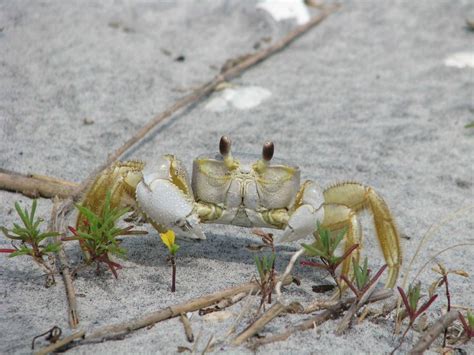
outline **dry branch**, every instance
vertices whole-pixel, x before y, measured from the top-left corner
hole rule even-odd
[[[82,330],[81,331],[71,334],[71,335],[60,340],[55,343],[49,345],[34,353],[34,355],[45,355],[49,353],[51,353],[58,349],[59,349],[75,340],[83,337],[86,331]]]
[[[183,313],[193,312],[205,307],[208,307],[222,300],[244,292],[248,294],[252,294],[256,293],[260,290],[260,286],[255,282],[251,282],[230,288],[197,298],[191,300],[187,302],[171,306],[165,308],[145,315],[137,319],[111,325],[101,327],[90,333],[83,334],[84,339],[73,344],[70,344],[71,347],[83,344],[89,342],[101,342],[110,339],[115,339],[120,338],[131,332],[154,324],[159,322],[179,316]],[[290,284],[293,280],[291,276],[282,281],[284,285]],[[61,343],[61,346],[55,347],[52,351],[70,343],[77,337],[66,343]]]
[[[0,169],[0,189],[20,193],[26,196],[33,198],[39,197],[50,198],[57,196],[61,198],[65,198],[71,196],[77,188],[78,184],[58,179],[40,175],[28,174],[30,175],[21,174],[16,172]]]
[[[458,311],[454,310],[447,313],[441,317],[423,334],[415,345],[410,352],[410,354],[422,354],[427,350],[437,337],[441,335],[444,331],[451,324],[458,318]]]
[[[284,311],[286,307],[281,303],[277,301],[274,305],[270,308],[259,318],[242,332],[232,341],[232,345],[237,346],[241,345],[241,344],[254,335],[259,331],[267,324],[276,317]]]
[[[367,303],[370,297],[374,292],[379,282],[377,281],[372,284],[364,293],[360,299],[361,300],[355,300],[354,302],[344,316],[342,320],[338,326],[336,330],[336,335],[341,335],[349,327],[353,317],[361,307]]]
[[[180,314],[180,319],[183,325],[185,332],[186,337],[188,341],[192,343],[194,341],[194,337],[190,321],[186,314],[185,313],[181,313],[183,314]]]
[[[58,270],[62,275],[65,286],[68,303],[68,319],[71,328],[76,328],[79,323],[79,320],[77,308],[76,294],[73,283],[71,273],[65,252],[64,251],[64,247],[60,235],[54,238],[56,243],[60,243],[60,249],[56,256],[57,265]],[[59,218],[56,210],[59,203],[59,199],[55,198],[51,214],[51,218],[49,223],[51,231],[59,231],[62,227],[61,222],[63,218]]]
[[[317,325],[321,324],[331,318],[335,314],[345,309],[355,302],[356,298],[353,297],[346,300],[337,302],[330,308],[325,310],[311,318],[282,333],[278,334],[255,341],[253,345],[254,348],[263,345],[288,339],[293,334],[299,331],[302,331],[314,328]],[[389,289],[383,289],[372,294],[367,301],[369,303],[375,302],[389,298],[393,295],[393,290]]]

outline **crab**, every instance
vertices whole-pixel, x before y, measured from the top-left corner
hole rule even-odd
[[[317,238],[317,223],[335,233],[343,229],[347,229],[344,248],[348,249],[356,244],[360,245],[352,254],[355,259],[359,260],[362,241],[362,231],[357,216],[361,211],[368,210],[372,213],[376,233],[388,270],[386,287],[393,288],[396,282],[402,260],[399,235],[391,213],[383,199],[371,187],[355,182],[342,182],[323,189],[316,183],[308,180],[300,185],[300,170],[297,166],[273,159],[274,145],[271,141],[264,144],[261,157],[252,161],[248,156],[234,157],[231,151],[231,140],[224,135],[219,142],[220,153],[211,158],[207,155],[197,157],[194,161],[191,182],[181,161],[175,155],[165,155],[153,162],[147,163],[136,161],[117,162],[96,178],[83,199],[83,205],[97,213],[102,212],[106,193],[110,190],[112,206],[130,206],[140,213],[161,234],[171,229],[179,236],[197,239],[206,239],[201,227],[201,223],[227,224],[244,227],[270,228],[284,230],[275,242],[287,242],[302,239],[312,234]],[[348,257],[343,263],[341,273],[350,274],[350,261]],[[77,227],[81,229],[82,217],[78,216]]]

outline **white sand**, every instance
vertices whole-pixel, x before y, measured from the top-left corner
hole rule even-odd
[[[153,159],[164,153],[176,153],[190,168],[193,157],[202,152],[216,152],[219,136],[229,133],[239,151],[258,153],[267,138],[275,141],[276,155],[299,164],[305,177],[326,186],[340,180],[356,180],[371,185],[384,196],[395,216],[401,232],[412,239],[402,241],[407,262],[429,226],[462,207],[473,206],[473,165],[474,131],[463,127],[474,119],[474,69],[446,67],[443,60],[452,53],[471,51],[474,35],[463,27],[466,16],[474,17],[473,1],[416,1],[383,2],[375,1],[347,1],[341,10],[288,48],[234,80],[241,86],[259,86],[272,94],[257,106],[244,111],[230,105],[224,112],[210,112],[202,103],[164,123],[124,158]],[[214,75],[225,60],[251,51],[255,43],[266,46],[265,38],[277,39],[295,25],[292,21],[277,22],[249,1],[170,2],[56,1],[25,1],[0,2],[0,168],[50,175],[75,181],[83,179],[139,127],[185,93]],[[244,246],[257,240],[246,230],[234,226],[204,226],[208,240],[200,243],[183,241],[179,252],[177,293],[169,293],[170,270],[165,261],[166,251],[151,228],[149,236],[125,239],[128,257],[117,281],[108,272],[97,278],[92,269],[81,272],[75,282],[82,328],[89,330],[248,281],[256,273],[252,254]],[[25,257],[10,259],[0,254],[0,353],[29,353],[31,338],[56,324],[69,334],[64,288],[60,277],[56,286],[45,290],[40,271]],[[342,337],[333,336],[336,320],[294,336],[287,341],[260,348],[260,352],[301,353],[387,353],[396,345],[392,319],[355,325]],[[174,319],[134,333],[122,340],[77,347],[69,353],[170,353],[187,344],[180,320]],[[473,242],[473,210],[441,226],[415,263],[417,269],[435,252],[458,243]],[[286,297],[307,303],[316,297],[310,286],[321,282],[323,274],[297,266],[296,273],[302,280],[302,287],[290,286],[285,292]],[[473,275],[473,246],[449,250],[437,259],[450,268],[466,270]],[[210,324],[195,313],[191,321],[195,334],[202,333],[197,349],[202,352],[210,335],[221,336],[233,320]],[[473,307],[472,280],[453,276],[450,281],[453,304]],[[26,197],[0,190],[0,224],[9,226],[17,219],[12,209],[15,201],[30,203]],[[372,230],[368,227],[365,249],[373,268],[383,263]],[[262,334],[275,333],[307,317],[294,315],[270,322]],[[280,246],[277,267],[281,272],[298,243]],[[429,313],[430,319],[438,317],[446,301],[441,296]],[[78,263],[81,254],[74,243],[66,249],[71,262]],[[48,220],[51,202],[40,199],[39,214]],[[420,276],[425,286],[436,277],[429,269]],[[419,335],[411,332],[401,352],[406,352]],[[462,347],[469,353],[474,352],[473,342]],[[7,248],[10,244],[2,235],[0,245]],[[226,351],[249,352],[244,346]],[[242,303],[228,310],[238,314]],[[84,125],[84,118],[93,119],[95,124]],[[238,329],[242,330],[251,319],[245,319]],[[364,226],[370,227],[370,218],[363,219]],[[173,60],[183,54],[184,62]]]

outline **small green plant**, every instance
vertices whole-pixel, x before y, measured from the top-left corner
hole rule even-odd
[[[172,268],[172,279],[171,292],[176,292],[176,254],[180,247],[179,245],[175,243],[175,234],[173,230],[169,230],[166,232],[160,234],[161,239],[168,249],[170,254],[169,253],[168,260],[170,261]]]
[[[262,238],[263,246],[271,249],[271,254],[270,259],[263,255],[262,259],[255,257],[255,262],[259,273],[260,281],[259,283],[261,288],[262,301],[260,306],[261,308],[264,303],[265,298],[268,297],[268,304],[272,304],[272,293],[275,283],[275,266],[276,252],[274,243],[273,234],[265,232],[259,229],[253,229],[252,233]],[[271,261],[270,265],[267,264]]]
[[[414,324],[416,319],[428,309],[436,299],[438,295],[436,294],[432,295],[422,306],[418,307],[419,300],[421,299],[421,283],[419,282],[415,285],[409,285],[408,293],[405,292],[401,287],[397,287],[405,307],[405,311],[409,318],[409,323],[406,329],[402,335],[400,341],[399,345],[392,351],[392,354],[401,346],[403,342],[408,331],[412,328]]]
[[[273,290],[274,280],[274,267],[276,255],[273,253],[269,256],[264,255],[261,257],[255,256],[254,260],[256,265],[259,277],[258,283],[260,287],[261,300],[259,308],[259,311],[263,305],[264,308],[265,301],[268,296],[268,302],[271,303],[271,294]]]
[[[337,256],[335,253],[337,248],[343,239],[346,233],[346,227],[342,230],[334,237],[331,236],[331,232],[327,229],[322,227],[318,221],[317,228],[319,237],[312,245],[302,244],[302,245],[306,252],[311,257],[319,257],[322,262],[306,261],[307,260],[301,261],[301,265],[316,267],[326,270],[334,280],[340,291],[341,291],[341,287],[340,282],[336,274],[336,270],[343,262],[358,246],[358,244],[354,244],[344,252],[342,256]]]
[[[56,232],[41,232],[39,227],[44,220],[35,216],[37,205],[37,201],[33,200],[30,212],[26,207],[23,211],[18,201],[15,204],[15,208],[24,226],[14,223],[11,230],[4,227],[0,227],[4,235],[8,238],[12,240],[13,249],[0,249],[0,252],[9,253],[9,257],[13,257],[25,255],[31,256],[36,263],[41,267],[46,270],[47,278],[46,286],[54,284],[54,273],[52,265],[49,263],[48,258],[53,253],[58,252],[60,248],[60,242],[48,243],[48,238],[60,235]],[[19,241],[21,245],[15,245],[14,241]]]
[[[341,277],[352,291],[355,295],[357,300],[360,300],[361,298],[368,290],[381,276],[387,267],[386,264],[382,266],[374,276],[375,277],[370,278],[370,269],[368,269],[368,261],[366,256],[363,266],[360,266],[355,258],[352,259],[353,267],[354,274],[355,284],[345,275],[341,275]]]
[[[466,342],[473,338],[474,338],[474,314],[473,314],[468,311],[466,317],[466,319],[459,311],[459,318],[462,324],[466,338],[467,336]]]
[[[121,265],[111,260],[109,255],[115,255],[121,257],[125,256],[126,250],[120,247],[120,243],[117,237],[125,235],[146,234],[146,232],[133,230],[133,226],[128,226],[124,228],[117,227],[117,222],[130,210],[127,208],[111,208],[110,202],[111,198],[109,191],[106,196],[105,203],[101,215],[98,215],[89,209],[80,205],[76,205],[76,207],[84,218],[81,228],[78,230],[70,226],[68,227],[74,236],[63,238],[63,240],[78,240],[86,256],[86,263],[91,264],[95,262],[97,266],[96,272],[100,274],[100,265],[105,263],[114,276],[118,279],[117,269],[122,269]]]

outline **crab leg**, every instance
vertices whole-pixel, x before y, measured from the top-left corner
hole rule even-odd
[[[322,227],[326,228],[335,233],[347,226],[346,238],[344,248],[345,251],[351,248],[353,245],[357,244],[360,246],[354,250],[350,256],[343,261],[341,274],[347,275],[351,275],[351,261],[353,257],[358,263],[360,256],[360,251],[362,248],[362,244],[363,238],[362,231],[355,212],[351,209],[343,205],[330,204],[324,206],[324,218],[322,222]]]
[[[355,182],[348,182],[335,185],[325,190],[324,193],[325,203],[341,205],[348,207],[356,213],[365,210],[370,210],[373,216],[374,223],[378,240],[385,260],[388,266],[388,277],[386,283],[386,287],[390,288],[394,287],[397,279],[400,266],[402,262],[402,258],[399,235],[392,216],[384,200],[371,188]]]

